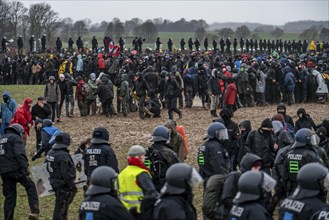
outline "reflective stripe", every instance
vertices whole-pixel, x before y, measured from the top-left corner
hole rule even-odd
[[[137,205],[141,204],[141,201],[137,200],[128,200],[122,195],[120,195],[120,200],[129,204],[133,205]]]
[[[131,195],[138,196],[143,196],[144,195],[143,192],[124,192],[120,194],[123,196]]]

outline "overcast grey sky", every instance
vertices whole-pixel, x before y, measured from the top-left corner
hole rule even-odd
[[[38,0],[21,0],[27,7],[32,4],[43,2],[48,2],[57,13],[58,11],[60,18],[71,17],[74,21],[86,18],[91,19],[93,23],[100,22],[104,20],[109,21],[116,17],[123,21],[136,17],[140,18],[143,20],[156,18],[160,17],[174,21],[184,17],[188,20],[195,19],[205,19],[208,23],[217,22],[256,22],[265,24],[282,25],[286,22],[290,21],[305,20],[329,20],[329,0],[307,0],[303,1],[279,0],[275,1],[271,0],[264,0],[240,1],[234,0],[190,1],[159,0],[155,1],[148,0],[144,1],[132,0],[128,1],[124,0],[93,0],[50,0],[46,1]]]

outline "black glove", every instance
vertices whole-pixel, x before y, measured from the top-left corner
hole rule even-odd
[[[36,155],[33,155],[31,159],[33,160],[31,161],[34,161],[39,158],[40,158],[40,155],[34,154]]]

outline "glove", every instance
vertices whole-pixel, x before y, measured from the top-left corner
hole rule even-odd
[[[34,161],[39,158],[40,158],[40,155],[34,154],[31,159],[33,160],[31,161]]]

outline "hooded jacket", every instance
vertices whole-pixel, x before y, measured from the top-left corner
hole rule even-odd
[[[186,155],[184,141],[183,137],[177,132],[175,123],[173,122],[175,121],[170,120],[164,125],[171,130],[170,137],[169,147],[178,154],[178,158],[180,162],[184,162]]]
[[[242,126],[245,128],[246,128],[246,130],[240,134],[240,136],[238,140],[238,145],[239,149],[238,156],[238,161],[242,161],[241,160],[246,153],[245,144],[246,141],[248,136],[252,129],[251,124],[252,123],[248,120],[244,120],[240,122],[239,127]]]
[[[291,73],[291,68],[288,66],[287,65],[284,69],[284,75],[285,73],[284,81],[282,86],[284,90],[289,91],[294,91],[295,85],[295,81],[296,81],[294,76],[292,72]]]
[[[3,97],[6,96],[8,97],[8,101],[7,103],[3,102],[1,105],[1,113],[2,123],[5,124],[9,124],[14,115],[16,111],[17,106],[16,105],[16,101],[13,99],[11,97],[9,93],[10,92],[4,92],[3,95]]]
[[[316,70],[313,70],[312,73],[312,75],[316,77],[317,82],[318,86],[316,93],[317,94],[327,94],[328,92],[328,87],[323,77],[322,77],[321,73]]]
[[[83,71],[83,62],[81,54],[80,54],[77,56],[78,58],[76,69],[77,72]]]
[[[313,129],[316,130],[316,126],[313,120],[306,112],[304,108],[299,108],[297,112],[297,114],[299,118],[295,123],[294,132],[296,135],[297,131],[303,128]],[[302,116],[301,117],[298,115],[302,114]]]
[[[19,124],[24,128],[25,136],[28,135],[29,135],[29,131],[30,129],[27,124],[31,124],[31,127],[33,124],[32,115],[28,104],[32,102],[32,99],[28,97],[29,98],[26,98],[23,105],[18,108],[14,115],[14,116],[10,122],[10,124],[18,123]]]

